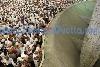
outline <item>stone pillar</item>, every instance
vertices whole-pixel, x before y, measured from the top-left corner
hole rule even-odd
[[[93,15],[88,28],[86,34],[86,36],[83,43],[81,51],[80,60],[80,67],[93,67],[93,66],[97,60],[98,58],[99,60],[100,50],[100,0],[97,0],[96,6],[95,6],[94,10]]]

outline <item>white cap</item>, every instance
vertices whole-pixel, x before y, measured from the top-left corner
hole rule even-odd
[[[40,32],[39,35],[40,36],[42,36],[44,34]]]
[[[1,42],[4,42],[5,40],[6,39],[2,39]]]
[[[19,45],[19,43],[17,41],[15,45]]]

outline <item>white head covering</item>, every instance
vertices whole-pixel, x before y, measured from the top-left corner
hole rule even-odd
[[[2,62],[7,64],[8,66],[8,62],[3,56],[3,58]]]
[[[25,56],[24,51],[21,55],[22,58],[25,58],[29,56],[27,55],[26,54]]]
[[[42,36],[44,34],[40,32],[39,35],[40,36]]]
[[[0,41],[0,47],[1,49],[3,47],[3,43],[2,45]]]
[[[2,57],[4,57],[5,56],[3,51],[0,55]]]
[[[34,41],[38,41],[38,39],[36,37]]]
[[[30,45],[32,44],[28,41],[27,40],[26,45]]]
[[[17,43],[16,41],[16,45],[19,45],[18,41]]]
[[[36,47],[36,50],[34,51],[39,51],[40,49],[40,47]]]
[[[12,45],[12,42],[8,40],[7,43],[8,46]]]
[[[12,58],[9,58],[8,64],[11,64],[15,66],[16,65],[13,60]]]
[[[21,58],[23,57],[19,57],[18,56],[17,61],[22,61],[25,60]]]
[[[5,42],[5,39],[2,39],[1,42]]]

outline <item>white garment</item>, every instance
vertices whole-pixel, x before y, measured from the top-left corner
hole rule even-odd
[[[5,39],[2,39],[1,42],[5,42]]]
[[[30,49],[32,49],[34,44],[30,44],[32,45],[29,45]]]
[[[34,62],[36,66],[37,67],[38,67],[38,60],[34,59],[34,58],[38,56],[38,55],[33,53],[33,58]]]
[[[2,62],[6,64],[7,65],[8,65],[8,61],[3,57],[1,58],[3,58]]]
[[[34,42],[35,40],[35,42],[39,40],[36,38],[35,38]]]
[[[24,24],[28,24],[27,23],[24,19]]]
[[[32,44],[28,41],[27,40],[26,45],[30,45]]]
[[[5,56],[3,51],[0,55],[2,57],[4,57]]]
[[[8,40],[4,42],[6,43],[5,44],[9,45],[7,46],[12,45],[12,42]]]
[[[17,41],[15,45],[19,45],[19,43]]]
[[[33,42],[33,38],[31,36],[30,38],[30,42],[32,43]]]
[[[36,47],[36,50],[34,51],[39,51],[40,49],[40,47]]]
[[[33,59],[37,57],[38,55],[33,53]]]
[[[36,18],[36,23],[39,24],[40,23]]]
[[[24,54],[25,48],[25,47],[21,47],[20,49],[22,54],[23,52]]]
[[[34,17],[31,17],[31,20],[34,24],[35,22],[35,21]]]
[[[17,59],[17,63],[18,61],[22,61],[25,60],[20,57],[18,57]]]
[[[12,58],[9,58],[8,64],[13,64],[15,66],[16,65],[13,60]]]
[[[1,49],[3,47],[3,43],[2,45],[0,41],[0,47]]]
[[[29,56],[25,54],[24,55],[24,51],[21,55],[22,58],[27,58]]]
[[[44,34],[41,32],[40,31],[39,36],[42,36]]]

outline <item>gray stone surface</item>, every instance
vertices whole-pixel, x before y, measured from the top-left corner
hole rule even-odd
[[[77,34],[72,35],[70,34],[60,34],[62,33],[58,34],[51,33],[47,34],[47,36],[45,44],[45,59],[43,65],[43,67],[80,67],[80,52],[81,46],[83,42],[84,36],[84,34],[81,35]],[[90,21],[90,19],[92,15],[93,9],[94,11],[95,2],[93,1],[89,2],[85,2],[78,4],[75,5],[65,10],[65,11],[58,15],[57,16],[52,22],[50,27],[54,29],[58,26],[63,27],[61,26],[66,27],[72,27],[87,28]]]
[[[100,0],[97,0],[97,1],[93,14],[92,18],[89,25],[88,29],[86,33],[86,35],[83,46],[81,50],[81,56],[79,57],[81,57],[80,61],[81,63],[80,67],[93,67],[93,66],[98,59],[99,59],[100,51],[100,32],[99,34],[100,28]],[[90,32],[89,32],[92,28],[93,30]],[[99,65],[98,67],[100,67]]]

